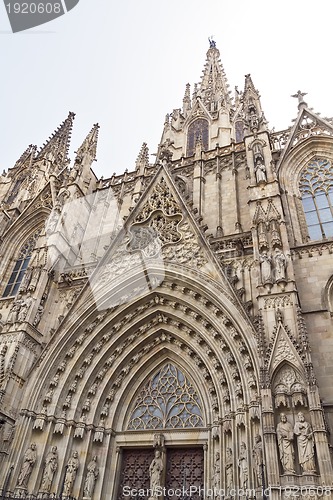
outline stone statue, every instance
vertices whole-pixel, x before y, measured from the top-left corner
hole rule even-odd
[[[51,488],[54,475],[58,467],[58,459],[57,446],[52,446],[50,452],[46,456],[44,469],[41,483],[40,492],[45,493],[50,493]]]
[[[277,248],[275,252],[274,258],[275,266],[275,279],[276,281],[283,280],[286,278],[286,258],[279,248]]]
[[[32,443],[26,451],[24,455],[23,463],[21,468],[17,482],[17,487],[26,489],[28,484],[29,479],[32,472],[33,467],[37,459],[36,444]]]
[[[156,488],[160,487],[162,482],[162,475],[164,467],[163,465],[163,461],[160,450],[155,450],[155,456],[151,463],[149,468],[150,480],[150,488],[152,495],[150,498],[151,500],[158,498],[157,491],[156,493]]]
[[[214,472],[213,481],[213,488],[216,490],[214,491],[219,491],[220,489],[220,453],[218,452],[216,452],[215,457]]]
[[[39,323],[41,319],[42,315],[44,311],[44,307],[41,305],[39,305],[34,319],[33,322],[33,326],[36,327]]]
[[[267,182],[266,169],[265,165],[261,157],[257,157],[255,161],[255,169],[256,179],[257,183],[263,182]]]
[[[74,451],[66,466],[66,472],[64,481],[63,496],[64,498],[71,496],[76,476],[79,465],[78,452]]]
[[[255,443],[252,451],[252,455],[254,460],[254,465],[255,473],[257,480],[257,485],[262,486],[263,463],[263,455],[262,440],[260,435],[259,434],[255,436]]]
[[[245,489],[247,488],[248,476],[248,469],[247,452],[246,445],[243,441],[240,445],[240,451],[238,461],[239,472],[240,484],[240,488]]]
[[[295,473],[294,464],[294,446],[293,442],[294,436],[293,426],[289,423],[285,414],[281,412],[280,417],[280,421],[277,426],[277,436],[280,458],[284,473]]]
[[[266,251],[263,251],[259,258],[259,259],[261,266],[261,277],[262,283],[266,282],[271,281],[271,275],[272,271],[271,264],[271,258],[267,253]]]
[[[299,412],[297,416],[297,420],[294,427],[294,432],[297,437],[297,443],[299,462],[302,468],[303,472],[313,473],[315,472],[314,449],[313,433],[312,429],[311,424],[306,421],[304,416],[302,412]]]
[[[20,310],[21,306],[23,302],[22,295],[20,294],[19,293],[13,304],[8,316],[7,322],[13,324],[17,322],[18,320],[18,314]]]
[[[226,459],[225,463],[226,477],[226,483],[227,491],[228,491],[233,488],[233,464],[232,449],[227,447],[226,452]]]
[[[86,478],[84,484],[84,497],[87,498],[92,498],[93,492],[95,487],[95,483],[98,477],[99,473],[99,469],[97,465],[97,456],[95,455],[90,462],[87,467],[87,471]]]
[[[19,322],[24,322],[26,318],[30,308],[33,301],[33,298],[32,298],[30,293],[28,293],[25,299],[22,299],[20,306],[20,308],[18,314],[18,318],[17,318]]]

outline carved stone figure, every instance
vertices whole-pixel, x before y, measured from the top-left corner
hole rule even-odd
[[[76,476],[79,466],[78,452],[74,451],[66,466],[66,472],[64,481],[63,496],[64,498],[71,496]]]
[[[18,320],[18,314],[20,310],[23,300],[21,294],[18,294],[17,298],[16,299],[13,304],[8,316],[7,322],[11,324],[13,324],[17,322]]]
[[[152,493],[150,500],[156,499],[158,498],[156,490],[156,488],[161,486],[163,469],[164,468],[161,453],[159,450],[155,450],[155,456],[151,463],[149,468],[150,480],[150,489]]]
[[[39,323],[41,319],[44,309],[45,308],[41,305],[39,305],[34,319],[33,322],[33,326],[36,327]]]
[[[280,417],[280,421],[277,426],[277,436],[280,458],[284,473],[295,473],[294,464],[294,446],[293,442],[294,436],[293,426],[289,423],[285,414],[281,412]]]
[[[97,465],[97,456],[93,456],[92,460],[90,462],[87,467],[87,471],[86,478],[84,484],[84,497],[87,498],[92,498],[93,493],[95,486],[95,484],[99,474],[99,469]]]
[[[297,437],[297,442],[298,454],[299,462],[302,468],[303,472],[311,473],[315,473],[314,448],[313,431],[310,423],[306,421],[303,413],[299,412],[297,416],[297,420],[294,427],[294,432]]]
[[[258,184],[261,182],[267,182],[266,172],[266,168],[262,158],[258,157],[257,158],[255,162],[255,168],[256,180]]]
[[[50,493],[54,475],[58,467],[58,459],[57,446],[52,446],[50,451],[47,455],[45,459],[45,464],[41,483],[40,492],[45,493]]]
[[[22,299],[20,306],[20,308],[18,314],[18,318],[17,318],[19,322],[24,322],[29,311],[32,303],[33,302],[33,298],[32,298],[30,293],[28,293],[25,299]]]
[[[262,283],[266,282],[271,281],[271,275],[272,271],[271,262],[271,258],[267,253],[266,251],[263,251],[259,258],[261,266],[261,277]]]
[[[279,248],[277,248],[275,252],[274,258],[275,266],[275,279],[276,281],[283,280],[286,278],[286,258]]]
[[[23,463],[20,472],[17,482],[17,487],[26,489],[28,484],[29,479],[32,472],[33,467],[37,459],[36,444],[32,443],[26,451],[24,455]]]
[[[232,449],[227,447],[226,452],[226,459],[225,463],[226,477],[226,483],[227,491],[228,491],[234,487],[233,484],[233,464]]]
[[[156,447],[159,449],[164,448],[165,440],[165,438],[163,434],[161,433],[155,433],[154,436],[154,447]]]
[[[255,473],[257,480],[257,485],[262,486],[263,463],[263,453],[262,440],[260,435],[259,434],[255,436],[255,443],[252,451],[252,455],[254,460],[254,465]]]
[[[240,484],[240,488],[245,489],[247,488],[248,476],[248,469],[247,452],[246,445],[243,441],[240,445],[240,451],[238,460],[239,474]]]
[[[213,488],[215,488],[215,492],[216,491],[220,490],[220,453],[218,452],[216,452],[215,457],[214,469],[213,484]]]

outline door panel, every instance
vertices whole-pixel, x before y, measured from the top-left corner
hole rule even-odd
[[[194,448],[172,449],[173,448],[167,450],[166,484],[167,491],[183,488],[188,491],[183,495],[182,493],[181,497],[189,497],[189,490],[190,486],[195,487],[199,490],[200,487],[203,492],[204,482],[204,454],[202,448]],[[203,495],[200,496],[200,492],[198,491],[191,495],[192,500],[199,500]],[[168,500],[179,500],[179,495],[170,496],[169,494]]]
[[[117,499],[120,500],[129,500],[129,496],[124,495],[124,488],[128,487],[131,489],[143,489],[148,490],[150,485],[149,467],[154,457],[154,449],[135,449],[137,450],[129,449],[123,449],[122,458],[120,480]],[[136,496],[136,500],[146,500],[149,496]]]

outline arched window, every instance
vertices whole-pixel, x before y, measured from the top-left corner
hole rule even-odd
[[[41,228],[29,238],[21,248],[17,259],[7,285],[3,293],[3,297],[15,296],[21,284],[25,274],[33,251],[35,247],[36,241],[41,231]]]
[[[235,131],[236,139],[236,143],[242,142],[244,139],[244,124],[242,120],[237,120],[235,124]]]
[[[194,154],[195,150],[196,141],[200,138],[202,142],[204,150],[208,150],[208,122],[206,119],[198,118],[190,124],[188,131],[187,146],[187,156],[190,156]]]
[[[333,236],[333,171],[331,163],[328,159],[322,158],[315,158],[308,163],[301,174],[300,183],[300,190],[302,197],[302,201],[310,239],[317,240]]]
[[[203,426],[202,405],[200,400],[192,384],[179,368],[171,363],[167,363],[141,388],[135,402],[128,425],[128,429],[133,430],[152,429],[175,428],[190,428]]]

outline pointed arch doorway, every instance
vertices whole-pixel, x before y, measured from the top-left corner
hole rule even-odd
[[[205,427],[205,418],[202,401],[199,392],[187,374],[174,362],[166,361],[160,368],[141,385],[132,402],[127,420],[124,438],[128,441],[137,438],[136,445],[122,446],[118,472],[117,500],[122,500],[133,497],[143,500],[148,500],[150,496],[156,462],[160,471],[157,482],[164,492],[161,498],[172,500],[191,496],[192,500],[199,500],[202,496],[205,472],[205,455],[204,450],[207,440],[207,431]]]

